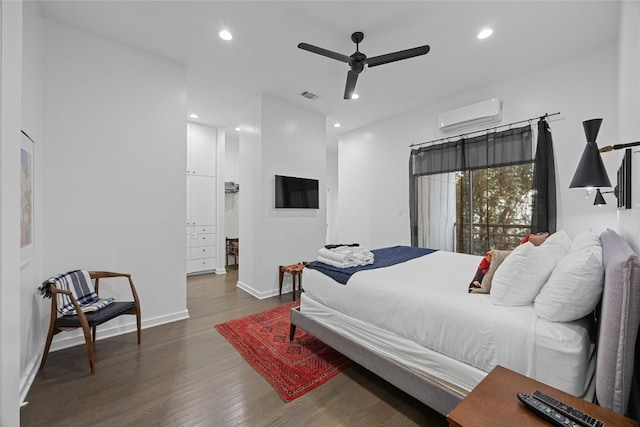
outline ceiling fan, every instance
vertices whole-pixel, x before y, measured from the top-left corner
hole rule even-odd
[[[365,35],[361,32],[355,32],[351,35],[351,39],[356,45],[356,51],[352,55],[348,56],[305,43],[299,43],[298,48],[305,50],[349,64],[351,69],[348,71],[344,95],[344,99],[351,99],[354,92],[358,76],[363,70],[365,65],[372,67],[413,57],[423,55],[428,53],[431,48],[427,45],[395,52],[369,58],[364,54],[359,51],[359,44],[363,39]]]

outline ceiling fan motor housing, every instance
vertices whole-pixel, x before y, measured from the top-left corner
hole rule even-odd
[[[357,51],[351,55],[352,60],[350,66],[351,64],[351,70],[356,73],[359,73],[363,71],[364,67],[364,60],[367,58],[366,55],[358,51]]]
[[[356,51],[349,57],[353,59],[350,62],[351,69],[354,73],[358,74],[362,72],[364,68],[364,60],[367,58],[365,54],[359,52],[359,48],[358,44],[363,40],[364,36],[363,32],[355,32],[351,35],[351,39],[356,45]]]

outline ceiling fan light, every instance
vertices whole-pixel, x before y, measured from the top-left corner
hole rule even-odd
[[[477,38],[480,39],[485,39],[491,36],[493,32],[493,30],[489,28],[485,28],[478,33]]]

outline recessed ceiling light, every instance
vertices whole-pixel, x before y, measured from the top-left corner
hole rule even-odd
[[[342,127],[341,126],[341,124],[339,123],[334,123],[333,127],[334,126],[336,128]]]
[[[223,30],[219,32],[219,37],[223,39],[224,40],[228,41],[232,39],[232,34],[227,30]]]
[[[489,28],[485,28],[487,29],[484,29],[478,33],[477,38],[479,39],[483,39],[487,38],[492,35],[493,31],[493,30]]]
[[[235,131],[240,131],[240,127],[238,125],[235,129]]]
[[[199,118],[200,117],[196,114],[190,114],[190,116],[188,117],[195,119]]]
[[[358,99],[359,97],[360,96],[356,93],[354,93],[351,95],[351,99]]]

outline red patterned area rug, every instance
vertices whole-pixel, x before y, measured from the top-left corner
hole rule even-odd
[[[352,363],[349,359],[297,327],[293,342],[289,340],[290,325],[289,312],[291,308],[298,306],[300,302],[292,302],[275,308],[216,325],[216,329],[225,337],[248,362],[254,368],[272,385],[284,401],[289,402],[318,387],[347,367]]]

